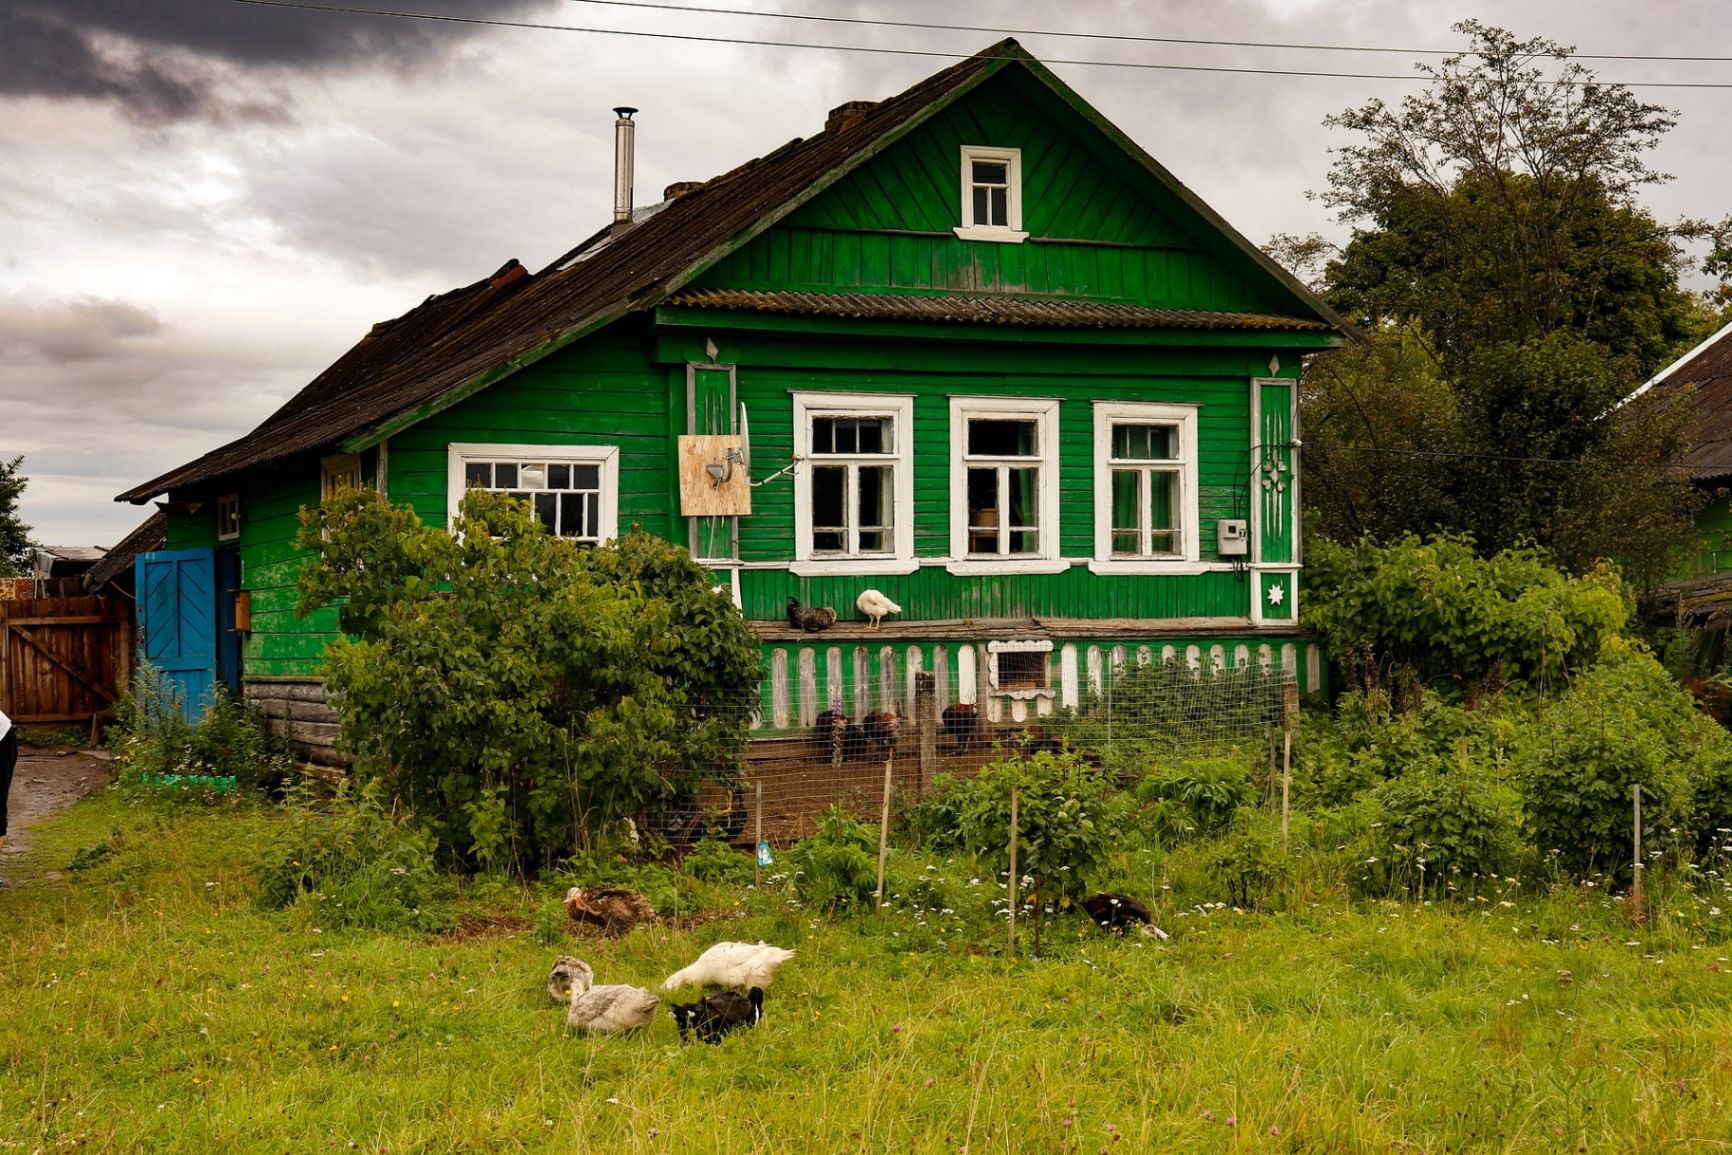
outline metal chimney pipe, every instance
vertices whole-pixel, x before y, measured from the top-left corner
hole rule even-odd
[[[615,123],[616,137],[614,209],[613,216],[613,232],[617,234],[631,227],[633,203],[635,125],[631,118],[638,110],[631,107],[622,106],[614,108],[617,118]]]

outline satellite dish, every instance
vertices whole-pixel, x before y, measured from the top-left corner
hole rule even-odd
[[[745,405],[741,401],[739,409],[738,431],[740,440],[739,457],[739,464],[745,469],[749,471],[751,454],[748,417]]]

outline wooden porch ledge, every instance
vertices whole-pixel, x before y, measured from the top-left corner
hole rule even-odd
[[[837,642],[881,641],[887,644],[923,640],[1005,640],[1035,638],[1072,639],[1149,639],[1255,635],[1292,636],[1301,632],[1291,623],[1252,624],[1247,616],[1146,619],[1092,619],[1040,618],[916,621],[887,620],[875,631],[865,622],[839,622],[828,630],[812,633],[796,630],[781,622],[760,621],[751,623],[760,640],[767,643],[820,645]]]

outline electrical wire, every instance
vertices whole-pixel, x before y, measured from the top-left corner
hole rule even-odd
[[[304,0],[229,0],[234,3],[260,7],[351,15],[365,15],[438,23],[554,31],[672,41],[848,52],[867,54],[961,60],[975,59],[975,53],[879,46],[769,40],[744,37],[590,27],[560,24],[311,3]],[[1376,80],[1423,83],[1432,79],[1422,74],[1386,74],[1298,69],[1281,69],[1128,61],[1042,58],[1042,64],[1199,73]],[[1548,83],[1571,87],[1602,87],[1613,83],[1628,88],[1732,89],[1732,82],[1638,81],[1569,81],[1559,79]]]
[[[1250,48],[1284,50],[1446,56],[1461,54],[1459,49],[1424,48],[1167,37],[1049,29],[1013,28],[757,10],[709,7],[644,0],[569,0],[569,2],[620,8],[736,16],[861,26],[993,34],[1003,36],[1037,36],[1127,43]],[[1629,61],[1731,63],[1732,56],[1702,56],[1580,53],[1571,51],[1563,55],[1569,59]]]

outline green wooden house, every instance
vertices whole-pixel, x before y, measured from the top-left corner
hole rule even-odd
[[[1035,59],[1008,39],[885,100],[836,108],[821,129],[709,181],[678,184],[648,209],[630,206],[632,110],[620,110],[615,221],[535,274],[515,263],[380,325],[249,435],[119,496],[131,502],[165,499],[169,548],[139,562],[146,653],[195,693],[219,677],[296,723],[295,734],[317,756],[335,732],[316,683],[333,616],[296,617],[296,511],[339,484],[370,484],[443,524],[467,485],[522,493],[554,533],[600,543],[633,524],[685,544],[725,583],[764,641],[763,731],[807,725],[836,698],[851,711],[904,708],[916,673],[934,673],[940,702],[972,702],[992,720],[1022,721],[1077,702],[1112,661],[1284,665],[1316,687],[1322,663],[1298,624],[1300,501],[1296,382],[1304,355],[1343,342],[1346,324]],[[837,609],[839,624],[816,635],[788,627],[787,601]],[[868,588],[901,606],[875,630],[855,604]]]

